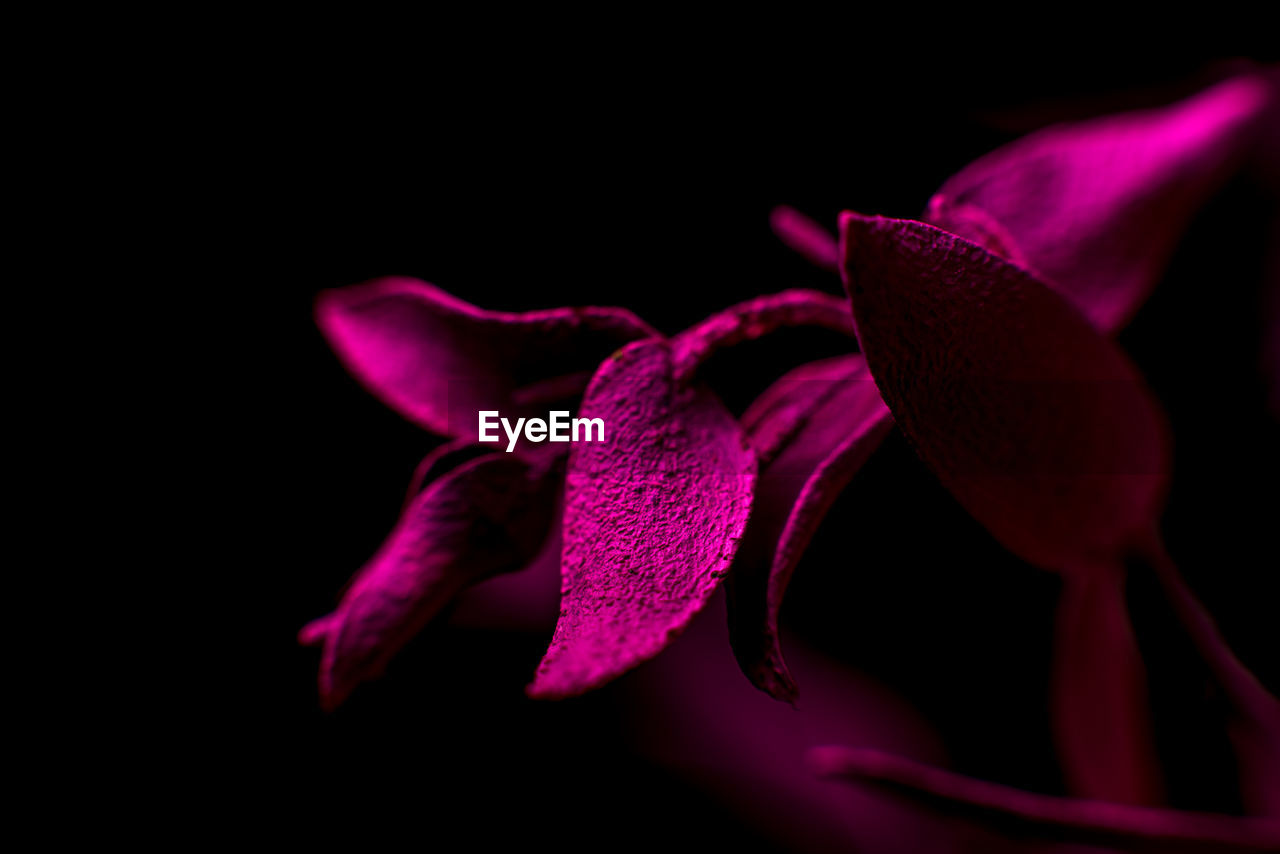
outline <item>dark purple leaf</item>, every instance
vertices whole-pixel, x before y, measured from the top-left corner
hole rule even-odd
[[[883,397],[918,452],[967,509],[1009,548],[1031,562],[1064,575],[1055,684],[1056,727],[1067,778],[1077,790],[1093,796],[1137,802],[1156,800],[1159,789],[1150,738],[1142,667],[1122,599],[1124,563],[1134,555],[1156,560],[1160,579],[1182,623],[1232,705],[1231,727],[1245,795],[1252,808],[1275,815],[1280,782],[1280,707],[1235,658],[1164,554],[1155,530],[1167,478],[1168,442],[1162,413],[1129,361],[1072,307],[1029,274],[965,240],[924,224],[846,214],[843,220],[845,274],[863,349]]]
[[[1143,668],[1123,602],[1123,554],[1154,523],[1165,489],[1168,442],[1163,416],[1138,373],[1119,350],[1066,301],[1023,270],[972,243],[923,223],[846,215],[842,219],[845,272],[862,349],[886,403],[920,455],[971,514],[1011,550],[1036,565],[1062,573],[1075,588],[1064,595],[1054,690],[1059,749],[1069,781],[1082,794],[1135,803],[1158,803],[1162,796],[1161,776],[1151,737]]]
[[[845,273],[860,341],[874,379],[896,420],[926,462],[974,516],[1013,551],[1033,563],[1063,572],[1092,565],[1099,555],[1110,555],[1149,527],[1163,498],[1170,445],[1162,412],[1129,360],[1062,298],[1026,272],[968,241],[920,222],[845,214],[842,220]]]

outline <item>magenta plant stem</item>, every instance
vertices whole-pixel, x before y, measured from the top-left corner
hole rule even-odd
[[[1241,778],[1242,795],[1248,812],[1280,818],[1280,703],[1235,656],[1212,618],[1188,586],[1167,552],[1158,534],[1152,531],[1141,549],[1141,556],[1152,568],[1179,620],[1228,700],[1232,713],[1228,729],[1235,751]]]
[[[799,326],[818,326],[854,337],[853,319],[846,300],[842,297],[807,289],[792,289],[741,302],[715,314],[681,333],[674,340],[678,378],[686,379],[711,355],[721,348],[762,337],[780,328]]]
[[[1044,826],[1068,828],[1089,834],[1113,835],[1129,841],[1168,843],[1177,850],[1248,851],[1275,851],[1280,842],[1280,821],[1115,804],[1103,801],[1062,798],[1035,793],[968,777],[878,750],[823,746],[809,752],[809,763],[820,776],[889,784],[942,801],[947,806],[965,808],[986,821],[998,816]],[[1027,850],[1040,850],[1033,842]],[[1128,845],[1116,850],[1129,850]]]

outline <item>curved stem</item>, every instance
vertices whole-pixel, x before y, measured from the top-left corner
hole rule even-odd
[[[1232,652],[1212,618],[1184,581],[1157,534],[1152,531],[1137,556],[1153,570],[1178,619],[1230,704],[1232,713],[1228,731],[1235,751],[1245,806],[1251,813],[1280,817],[1280,704]]]
[[[1162,772],[1152,734],[1146,672],[1130,620],[1125,597],[1125,573],[1123,567],[1101,567],[1066,574],[1058,607],[1054,665],[1051,697],[1055,737],[1068,788],[1076,795],[1127,804],[1155,805],[1163,802]]]
[[[751,299],[727,308],[678,334],[673,340],[677,378],[686,379],[716,350],[742,342],[757,339],[783,327],[816,326],[854,337],[852,313],[846,298],[809,289],[793,289]]]
[[[1253,850],[1274,851],[1280,844],[1280,821],[1135,806],[1039,794],[965,776],[877,750],[828,746],[811,749],[807,759],[820,776],[889,784],[942,802],[942,806],[960,807],[981,821],[1003,818],[1086,833],[1112,835],[1140,842],[1160,841],[1183,851],[1183,846],[1211,846],[1211,850]],[[1062,841],[1062,830],[1052,833],[1054,846]]]

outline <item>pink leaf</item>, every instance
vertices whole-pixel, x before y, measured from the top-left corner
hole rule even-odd
[[[604,442],[580,442],[571,447],[565,497],[561,615],[549,648],[527,693],[536,698],[560,698],[579,694],[603,684],[661,651],[704,606],[729,567],[748,520],[756,474],[756,460],[737,422],[707,388],[678,382],[670,344],[659,339],[630,343],[603,364],[586,391],[579,417],[603,419],[607,433]]]
[[[568,399],[580,393],[598,362],[625,342],[657,334],[628,310],[608,307],[560,308],[522,313],[484,311],[424,282],[407,278],[384,278],[361,285],[321,293],[315,306],[318,325],[348,370],[382,401],[408,419],[429,430],[444,435],[475,438],[478,410],[496,410],[511,418],[546,412],[545,403]]]
[[[925,220],[961,235],[1033,271],[1072,302],[1099,328],[1111,331],[1124,325],[1152,290],[1196,210],[1242,166],[1256,144],[1270,96],[1262,76],[1245,75],[1226,81],[1193,97],[1167,107],[1051,127],[1014,142],[979,159],[948,180],[930,201]]]
[[[766,390],[745,413],[741,421],[760,457],[761,470],[754,507],[738,557],[728,581],[730,639],[743,672],[758,688],[783,701],[794,702],[798,690],[780,650],[777,621],[784,592],[800,559],[831,504],[886,435],[893,422],[859,354],[809,363],[785,375]]]
[[[323,707],[331,710],[341,703],[359,683],[379,675],[388,660],[464,588],[491,576],[520,569],[534,556],[549,530],[559,476],[550,454],[536,464],[505,453],[492,453],[468,461],[437,478],[411,499],[394,530],[371,561],[357,574],[334,612],[307,625],[298,636],[303,645],[324,645],[318,683]]]

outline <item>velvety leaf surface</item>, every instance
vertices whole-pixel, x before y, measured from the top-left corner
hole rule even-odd
[[[505,418],[545,415],[548,403],[568,400],[580,394],[598,363],[625,342],[657,334],[628,310],[609,307],[561,308],[520,313],[486,311],[462,301],[425,282],[407,278],[384,278],[360,285],[321,293],[316,302],[316,322],[347,369],[382,401],[408,419],[438,434],[475,438],[478,410],[498,410]]]
[[[1195,211],[1240,167],[1255,147],[1270,95],[1263,77],[1245,74],[1168,107],[1055,126],[1030,135],[982,157],[945,182],[929,204],[925,219],[1030,269],[1074,303],[1099,328],[1111,331],[1123,325],[1150,293]]]
[[[1022,840],[1028,851],[1058,852],[1075,843],[1126,852],[1212,852],[1280,850],[1280,821],[1129,806],[1092,800],[1052,797],[975,779],[876,750],[828,746],[812,750],[809,756],[813,768],[822,776],[890,787],[916,802],[923,818],[934,813],[960,814],[978,826],[1002,826]]]
[[[301,644],[324,646],[318,682],[323,707],[332,709],[342,702],[359,683],[379,675],[388,660],[465,587],[491,576],[520,569],[533,557],[550,529],[560,472],[550,453],[536,463],[503,453],[492,453],[468,461],[432,481],[409,502],[394,530],[371,561],[357,574],[334,612],[309,624],[298,634]]]
[[[607,441],[572,444],[566,481],[561,613],[551,644],[527,693],[538,698],[563,698],[595,688],[661,651],[704,606],[728,570],[746,526],[756,479],[756,460],[738,423],[713,394],[702,385],[677,382],[671,346],[661,339],[630,343],[603,364],[587,390],[578,417],[604,419]]]
[[[842,218],[843,266],[862,349],[886,404],[921,456],[966,508],[1011,550],[1039,566],[1067,572],[1113,554],[1157,518],[1164,490],[1169,451],[1163,414],[1128,359],[1062,298],[1026,272],[970,242],[929,225],[846,213]]]
[[[790,372],[767,389],[743,415],[742,424],[758,454],[761,470],[753,510],[737,560],[727,582],[730,637],[739,664],[754,685],[778,699],[794,702],[798,690],[780,651],[777,622],[782,599],[796,566],[830,506],[893,425],[861,355],[853,354],[807,364]]]

